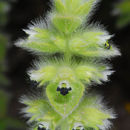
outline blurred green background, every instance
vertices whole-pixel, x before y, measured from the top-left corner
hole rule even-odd
[[[130,0],[125,0],[121,1],[118,5],[117,3],[116,7],[115,11],[116,9],[119,15],[117,22],[117,27],[122,28],[120,27],[124,27],[129,24],[130,24]]]
[[[15,41],[21,38],[26,38],[27,36],[22,29],[26,29],[28,24],[33,20],[41,16],[45,18],[48,10],[49,12],[51,4],[49,0],[0,0],[0,130],[25,130],[26,126],[25,123],[27,119],[24,119],[20,113],[20,109],[24,106],[19,103],[19,99],[22,95],[31,91],[35,88],[35,84],[29,80],[29,78],[26,73],[28,69],[32,66],[32,61],[39,58],[37,56],[30,53],[20,48],[14,46]],[[92,89],[103,95],[109,106],[114,108],[117,114],[117,119],[113,121],[114,125],[113,124],[112,130],[130,130],[130,80],[129,76],[130,72],[130,0],[101,0],[100,3],[88,23],[99,23],[103,25],[111,34],[114,34],[112,41],[120,48],[122,55],[121,57],[115,58],[111,61],[113,67],[116,72],[110,77],[110,82],[104,84],[99,86],[93,86]]]
[[[7,17],[8,12],[10,7],[8,6],[10,6],[8,2],[9,1],[0,1],[0,130],[5,130],[10,129],[14,130],[15,129],[24,128],[24,124],[16,118],[12,116],[8,113],[9,108],[9,104],[11,100],[10,99],[13,93],[9,92],[8,91],[7,89],[10,85],[10,81],[8,77],[7,79],[6,73],[8,65],[7,67],[6,62],[6,56],[8,49],[7,45],[9,41],[9,37],[6,34],[4,30],[5,27],[7,23],[8,18]]]

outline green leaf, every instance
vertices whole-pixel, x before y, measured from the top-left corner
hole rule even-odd
[[[61,118],[61,116],[56,112],[55,111],[49,103],[44,99],[43,98],[39,99],[31,99],[27,97],[23,97],[21,100],[21,102],[27,105],[27,107],[23,109],[23,113],[24,113],[26,117],[26,114],[28,118],[28,113],[30,118],[29,121],[30,123],[35,122],[36,122],[34,130],[35,129],[37,130],[38,126],[39,123],[40,125],[40,122],[45,122],[49,123],[49,128],[52,128],[50,129],[55,130],[56,126],[58,125],[59,121]]]
[[[85,2],[81,5],[79,7],[79,4],[76,10],[75,9],[75,14],[79,15],[80,16],[84,15],[82,16],[86,15],[87,16],[91,10],[94,3],[94,1],[97,1],[95,0],[87,0],[89,1]]]
[[[100,80],[104,78],[104,73],[103,73],[106,69],[106,67],[104,67],[103,71],[102,68],[98,66],[95,66],[91,64],[89,66],[89,63],[85,65],[79,65],[75,70],[76,76],[82,81],[88,84],[92,82],[90,81],[93,81],[97,83],[101,83],[101,81]]]
[[[55,15],[52,20],[53,25],[61,32],[66,34],[70,34],[74,32],[81,24],[81,22],[82,22],[80,18],[67,15],[66,16],[60,15]]]
[[[41,83],[40,84],[39,86],[43,86],[45,82],[46,83],[52,80],[53,80],[54,76],[55,78],[57,68],[56,67],[52,65],[47,65],[49,66],[43,66],[38,70],[34,70],[30,72],[30,76],[31,80],[34,80]]]
[[[87,0],[89,1],[81,0],[61,0],[63,1],[59,0],[56,0],[55,4],[57,13],[67,15],[73,15],[77,16],[81,18],[83,18],[84,15],[88,15],[88,14],[92,8],[92,6],[95,4],[93,3],[97,0]]]
[[[55,0],[55,8],[57,12],[61,13],[65,13],[66,9],[64,4],[63,4],[62,0]]]
[[[34,41],[30,42],[32,41],[27,42],[23,41],[25,42],[22,41],[18,46],[22,47],[31,51],[37,52],[50,53],[54,53],[58,52],[58,49],[53,43],[49,42],[42,42]]]
[[[61,52],[61,53],[65,52],[66,41],[64,37],[62,36],[57,35],[57,34],[58,33],[53,30],[51,33],[49,30],[41,28],[35,27],[31,30],[25,30],[25,31],[29,36],[27,40],[22,40],[17,42],[16,45],[16,46],[24,48],[33,52],[48,53],[52,54],[57,52]]]
[[[87,57],[93,57],[91,58],[98,57],[103,58],[103,57],[107,58],[109,57],[113,57],[119,55],[120,55],[120,54],[117,48],[112,45],[111,46],[109,49],[105,46],[108,41],[111,37],[107,32],[100,30],[102,29],[93,28],[95,29],[90,29],[88,28],[87,30],[83,32],[79,32],[79,33],[77,36],[75,33],[75,36],[71,38],[70,42],[69,43],[69,47],[72,54],[73,52],[73,55],[79,55]]]
[[[99,128],[104,128],[104,129],[109,127],[109,123],[111,123],[107,120],[115,118],[112,112],[112,111],[106,109],[104,105],[100,104],[102,103],[101,98],[102,97],[100,97],[92,94],[87,96],[83,99],[85,100],[82,100],[77,108],[78,109],[76,109],[65,119],[68,123],[69,124],[74,127],[75,122],[76,123],[79,123],[83,125],[84,128],[88,128],[88,127],[92,128],[96,130],[99,130]],[[71,129],[68,130],[71,130],[72,128],[71,126]],[[107,122],[106,124],[104,123]]]
[[[37,32],[34,33],[34,36],[40,39],[47,41],[49,41],[50,38],[51,37],[49,36],[53,34],[47,29],[40,28],[36,27],[35,26],[32,31],[33,31],[33,30]],[[28,38],[33,38],[31,36]],[[26,31],[25,30],[25,32],[26,32]]]
[[[81,98],[83,95],[84,90],[84,86],[79,82],[72,82],[74,83],[70,83],[70,85],[72,89],[72,91],[71,91],[66,95],[62,95],[59,91],[58,93],[57,88],[59,83],[51,83],[47,86],[46,91],[48,98],[50,102],[54,108],[58,113],[64,117],[71,113],[74,109],[79,103],[81,99]]]
[[[65,2],[64,2],[66,7],[68,10],[68,14],[70,14],[74,12],[78,7],[79,6],[80,6],[82,0],[65,0]]]

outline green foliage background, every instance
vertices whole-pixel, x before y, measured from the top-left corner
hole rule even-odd
[[[2,30],[5,25],[7,21],[7,14],[6,10],[8,7],[8,2],[4,1],[0,1],[0,28],[3,28],[0,31],[0,129],[2,130],[6,130],[10,128],[18,128],[23,127],[23,124],[19,121],[18,120],[13,118],[9,115],[8,116],[9,104],[10,98],[10,94],[7,93],[6,90],[9,84],[9,82],[6,76],[5,75],[5,74],[7,67],[5,63],[5,60],[7,48],[8,39],[7,36],[4,35],[3,30]]]
[[[118,11],[119,11],[119,15],[118,19],[117,24],[118,27],[122,27],[127,25],[130,24],[130,1],[129,0],[125,0],[121,2],[116,6]]]

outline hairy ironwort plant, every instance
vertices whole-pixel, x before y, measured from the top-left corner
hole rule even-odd
[[[48,15],[47,22],[41,19],[32,25],[30,25],[28,30],[23,30],[28,34],[28,38],[24,40],[19,40],[16,44],[17,46],[22,47],[28,50],[41,56],[41,63],[35,62],[35,69],[30,70],[28,73],[31,80],[38,82],[38,87],[46,87],[42,93],[40,97],[36,95],[30,96],[23,96],[20,101],[28,106],[22,110],[26,117],[29,117],[28,123],[33,124],[30,129],[39,130],[53,130],[57,129],[66,130],[83,130],[88,129],[103,130],[108,129],[111,125],[109,119],[115,118],[115,117],[111,109],[108,111],[102,102],[101,97],[95,94],[88,94],[89,93],[87,88],[93,83],[100,84],[104,81],[108,81],[108,76],[112,73],[111,66],[106,63],[105,59],[116,56],[120,54],[117,48],[113,45],[109,43],[110,39],[112,36],[98,25],[87,25],[87,27],[84,26],[86,16],[88,20],[91,13],[97,4],[99,2],[95,0],[53,0],[53,7],[52,11]],[[86,89],[87,94],[84,93]]]

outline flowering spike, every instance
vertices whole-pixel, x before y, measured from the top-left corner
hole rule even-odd
[[[19,40],[16,44],[17,46],[22,47],[30,51],[41,55],[46,54],[46,59],[44,63],[41,61],[44,59],[41,59],[40,63],[35,62],[36,69],[30,70],[28,73],[31,80],[38,82],[38,86],[41,87],[45,86],[45,92],[42,91],[41,97],[37,99],[35,95],[32,99],[26,97],[22,98],[21,102],[28,106],[21,111],[29,118],[28,123],[33,123],[32,130],[42,130],[46,129],[50,130],[54,130],[58,128],[62,130],[75,130],[79,129],[82,130],[91,129],[100,130],[98,129],[105,130],[110,127],[110,123],[108,119],[116,118],[110,110],[106,110],[100,99],[97,95],[91,95],[87,89],[90,84],[95,83],[100,84],[104,81],[108,81],[108,77],[113,72],[107,63],[103,63],[105,58],[110,58],[121,54],[119,51],[114,45],[110,43],[111,35],[106,31],[100,27],[96,25],[88,25],[85,30],[83,26],[85,22],[85,16],[87,16],[87,20],[91,13],[91,11],[98,1],[94,0],[54,0],[52,12],[48,14],[47,22],[45,23],[42,19],[36,23],[30,26],[28,30],[23,30],[28,34],[28,38],[25,40]],[[50,58],[53,54],[58,54],[60,55]],[[87,91],[86,95],[84,94],[85,90]],[[47,96],[47,98],[44,96],[43,98],[43,94]]]

